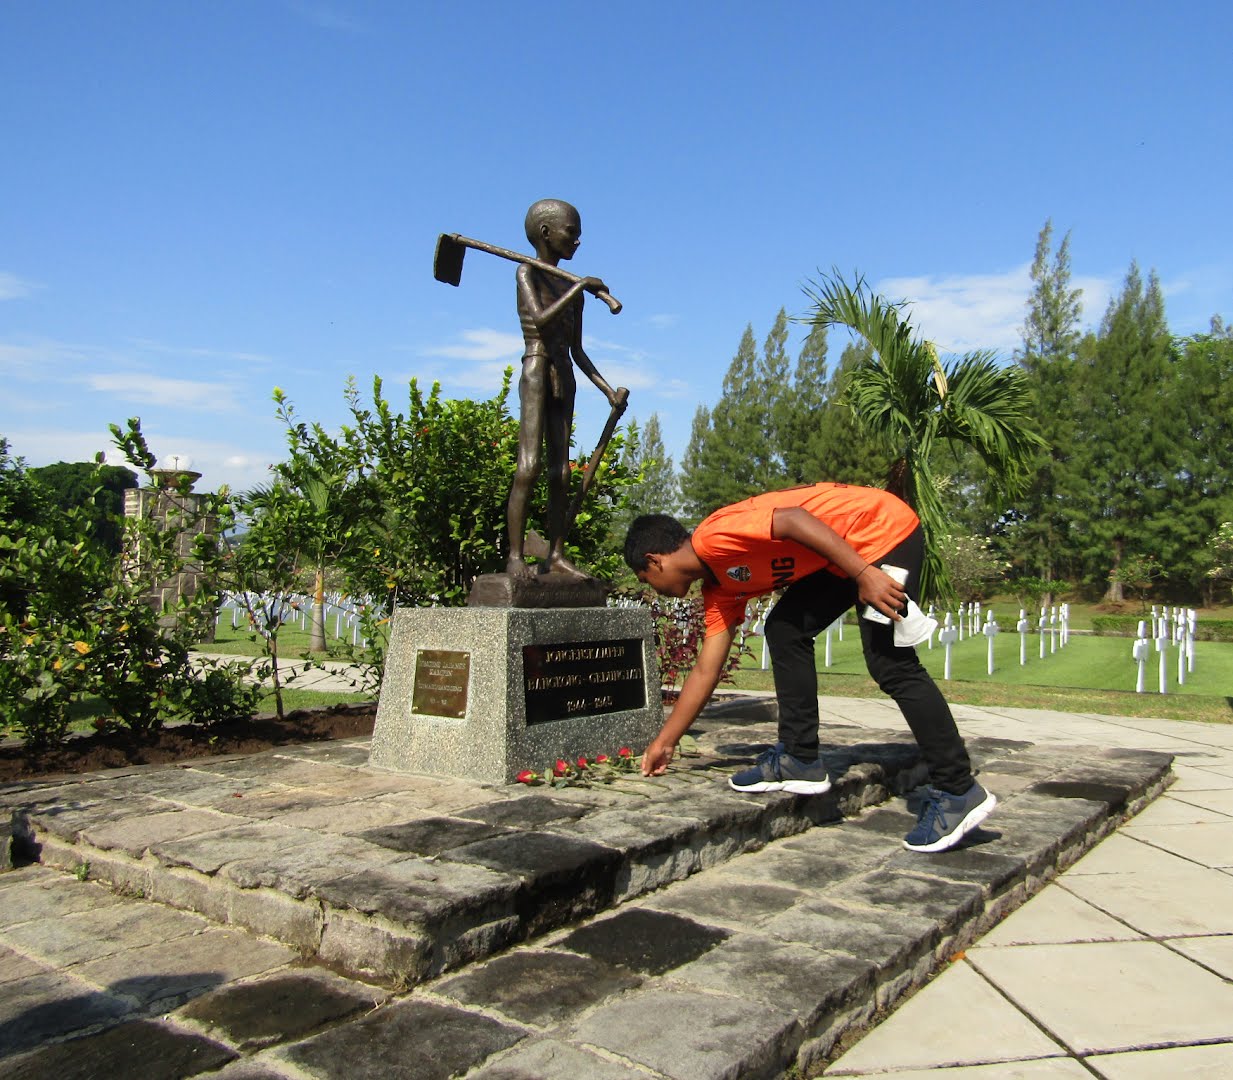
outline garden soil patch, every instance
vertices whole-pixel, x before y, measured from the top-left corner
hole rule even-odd
[[[173,725],[140,740],[123,729],[110,728],[88,736],[77,737],[35,759],[28,758],[20,745],[0,746],[0,783],[139,765],[172,763],[200,757],[253,754],[279,746],[372,735],[376,712],[376,703],[288,712],[282,721],[271,715],[207,728],[189,724]]]

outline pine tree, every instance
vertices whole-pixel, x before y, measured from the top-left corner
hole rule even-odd
[[[630,475],[641,476],[641,480],[627,489],[624,510],[616,524],[616,531],[622,535],[634,518],[642,514],[663,513],[675,515],[679,512],[678,482],[672,459],[665,449],[658,413],[652,413],[644,428],[640,430],[631,419],[626,447],[626,465]]]
[[[1059,494],[1066,481],[1067,461],[1075,430],[1074,389],[1076,354],[1079,345],[1082,290],[1071,286],[1069,232],[1062,240],[1049,264],[1053,229],[1051,218],[1039,233],[1030,274],[1033,285],[1022,330],[1022,346],[1015,358],[1028,376],[1033,390],[1033,417],[1048,446],[1039,450],[1030,466],[1031,486],[1014,506],[1006,554],[1031,575],[1050,581],[1065,574],[1063,551],[1067,543],[1067,520],[1060,506]]]
[[[785,484],[784,449],[787,433],[783,428],[785,404],[792,396],[787,350],[788,320],[786,310],[781,308],[765,340],[761,357],[755,368],[753,381],[743,404],[749,411],[749,420],[760,429],[761,437],[746,448],[750,456],[752,489],[748,494],[775,489]]]
[[[702,407],[695,418],[689,446],[682,464],[681,488],[687,511],[699,519],[720,507],[746,498],[762,489],[760,481],[768,467],[766,402],[769,396],[761,373],[752,326],[747,325],[724,379],[721,398],[703,419]]]
[[[683,515],[695,523],[721,503],[713,503],[714,495],[711,483],[711,476],[704,462],[705,448],[711,437],[711,417],[709,408],[700,404],[697,408],[692,422],[690,438],[681,462],[680,491]]]
[[[1176,596],[1184,587],[1210,596],[1208,541],[1223,522],[1233,521],[1233,458],[1228,450],[1233,444],[1233,334],[1225,329],[1219,317],[1213,319],[1210,333],[1193,335],[1179,342],[1180,355],[1169,389],[1182,426],[1175,434],[1181,454],[1181,466],[1174,480],[1177,489],[1170,508],[1172,538],[1182,546],[1172,564],[1165,567],[1165,580]]]
[[[1074,441],[1074,482],[1065,501],[1074,519],[1073,542],[1083,559],[1087,581],[1106,584],[1105,601],[1118,604],[1123,600],[1122,571],[1132,557],[1152,557],[1167,567],[1178,553],[1168,525],[1181,461],[1178,444],[1181,424],[1176,395],[1167,392],[1176,365],[1158,280],[1152,272],[1145,287],[1138,266],[1132,263],[1120,295],[1111,301],[1097,337],[1081,353],[1079,364],[1079,404],[1083,423]]]
[[[888,459],[879,444],[863,430],[846,398],[847,382],[853,372],[869,361],[870,351],[867,345],[859,342],[849,342],[842,351],[839,363],[824,386],[824,401],[810,445],[809,473],[802,479],[806,482],[827,481],[877,487],[885,486]]]
[[[823,423],[823,410],[833,392],[828,380],[828,333],[826,327],[811,327],[798,355],[790,391],[781,397],[776,427],[778,434],[786,479],[793,484],[815,482],[823,477],[817,470],[816,442]]]

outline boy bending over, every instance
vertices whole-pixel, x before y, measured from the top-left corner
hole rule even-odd
[[[684,597],[695,581],[701,581],[707,632],[697,661],[659,735],[643,753],[643,774],[662,775],[673,757],[677,743],[715,691],[748,600],[784,588],[765,625],[779,707],[779,743],[762,754],[753,766],[729,778],[730,787],[745,792],[784,790],[802,795],[829,791],[830,777],[819,753],[818,688],[814,644],[816,636],[859,601],[891,619],[886,624],[859,618],[865,663],[881,689],[896,701],[917,741],[931,776],[917,824],[903,842],[909,850],[934,853],[954,846],[992,812],[997,800],[973,779],[970,760],[947,703],[911,646],[895,645],[895,628],[910,601],[919,601],[918,584],[925,543],[919,521],[910,506],[886,491],[831,482],[763,494],[717,510],[690,532],[668,515],[646,515],[634,520],[625,543],[624,559],[640,580],[665,596]],[[879,568],[883,563],[907,571],[904,585]]]

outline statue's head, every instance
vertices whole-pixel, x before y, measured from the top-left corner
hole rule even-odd
[[[570,259],[580,243],[581,229],[580,215],[576,208],[563,200],[553,199],[544,199],[536,202],[528,210],[525,221],[525,230],[528,239],[537,252],[554,254],[559,258]]]

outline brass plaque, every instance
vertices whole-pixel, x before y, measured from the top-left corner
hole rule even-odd
[[[461,719],[466,714],[470,656],[468,652],[444,650],[417,650],[411,713]]]
[[[590,716],[642,708],[647,704],[642,639],[626,639],[523,646],[523,658],[526,722],[530,724],[581,716]]]

